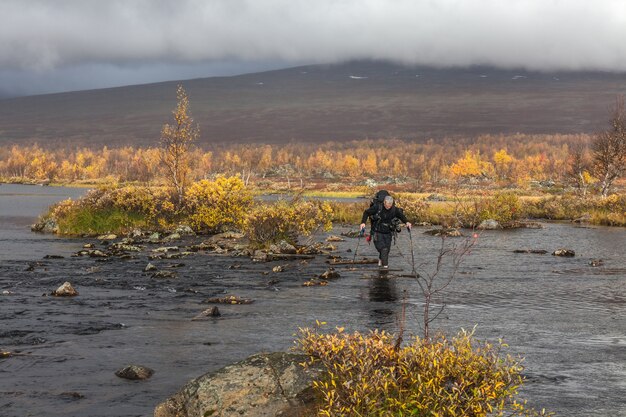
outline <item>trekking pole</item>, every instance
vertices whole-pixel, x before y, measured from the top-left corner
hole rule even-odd
[[[414,251],[413,244],[412,236],[411,232],[411,228],[408,228],[408,232],[410,240],[411,252],[412,270],[412,274],[416,276],[418,275],[416,270],[415,267]]]
[[[354,253],[353,260],[353,264],[356,260],[356,258],[360,243],[361,238],[364,234],[365,230],[365,228],[361,228],[363,229],[360,229],[358,236],[357,246]]]

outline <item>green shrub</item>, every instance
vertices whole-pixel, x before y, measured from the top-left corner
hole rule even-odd
[[[146,225],[146,221],[145,217],[138,213],[117,209],[107,209],[95,210],[85,207],[77,207],[68,211],[65,216],[58,219],[57,223],[62,234],[73,235],[93,235],[109,233],[125,233],[136,227],[142,227]]]
[[[450,340],[443,336],[430,340],[415,338],[403,347],[396,346],[393,336],[385,332],[373,331],[366,335],[359,333],[345,334],[340,327],[336,333],[322,334],[310,329],[301,329],[299,338],[296,342],[300,349],[310,356],[309,364],[319,361],[326,370],[321,379],[314,381],[314,386],[321,398],[318,415],[331,417],[356,416],[433,416],[445,417],[521,415],[548,415],[545,411],[539,412],[526,408],[525,403],[516,397],[523,382],[520,361],[502,353],[503,342],[494,345],[476,340],[471,333],[463,331]]]

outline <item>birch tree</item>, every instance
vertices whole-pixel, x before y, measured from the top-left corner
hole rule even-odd
[[[165,124],[162,129],[160,142],[161,146],[160,160],[165,169],[166,179],[176,191],[179,206],[183,205],[185,190],[188,184],[190,171],[189,151],[193,142],[199,137],[199,127],[194,122],[189,110],[189,100],[183,87],[180,84],[177,89],[177,105],[173,112],[174,120],[174,124]]]

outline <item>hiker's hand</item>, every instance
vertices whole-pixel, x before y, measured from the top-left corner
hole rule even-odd
[[[364,231],[366,227],[366,224],[364,223],[362,223],[359,228],[361,231]]]
[[[412,227],[412,224],[409,222],[407,222],[406,225],[407,229],[410,231]]]

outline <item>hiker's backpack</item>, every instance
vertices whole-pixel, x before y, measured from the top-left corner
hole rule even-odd
[[[377,206],[376,213],[377,214],[371,215],[371,221],[373,226],[380,218],[380,214],[384,206],[384,198],[391,195],[387,190],[379,190],[375,195],[372,200],[369,207]]]

